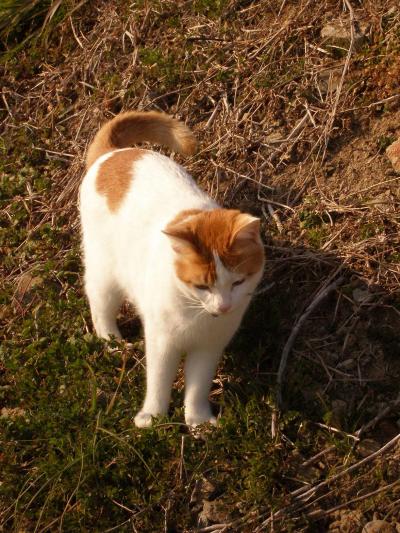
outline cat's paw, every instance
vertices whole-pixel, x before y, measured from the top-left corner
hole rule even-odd
[[[136,427],[141,428],[147,428],[152,426],[153,418],[152,414],[143,411],[139,411],[135,417],[134,420]]]
[[[216,426],[217,424],[217,417],[213,416],[211,412],[189,412],[185,414],[185,421],[188,426],[193,427],[206,423]]]

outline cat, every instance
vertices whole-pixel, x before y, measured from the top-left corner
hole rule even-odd
[[[236,331],[263,272],[264,253],[260,235],[260,219],[234,209],[223,209],[203,192],[185,170],[170,158],[153,151],[131,146],[139,142],[146,141],[166,146],[173,151],[189,156],[196,151],[196,141],[191,131],[181,122],[164,113],[131,111],[118,115],[101,128],[88,149],[86,160],[87,170],[80,188],[80,214],[82,223],[85,290],[89,301],[93,323],[98,336],[108,340],[111,336],[122,338],[116,323],[116,315],[125,298],[134,304],[144,326],[146,361],[146,393],[143,406],[134,419],[137,427],[151,427],[152,418],[167,413],[173,383],[181,357],[185,355],[185,389],[184,408],[186,425],[193,426],[206,422],[216,424],[208,398],[216,368],[224,349]]]

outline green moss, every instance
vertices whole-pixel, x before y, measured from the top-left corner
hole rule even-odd
[[[370,223],[366,223],[360,226],[360,235],[361,239],[368,239],[384,231],[384,227],[382,224],[378,224],[371,222]]]
[[[395,252],[391,254],[390,254],[388,258],[388,261],[396,264],[400,263],[400,252]]]
[[[299,213],[300,224],[301,228],[309,229],[316,228],[320,227],[324,222],[323,217],[318,213],[305,209]]]
[[[192,6],[193,12],[199,14],[204,15],[210,18],[218,18],[223,14],[224,10],[228,3],[227,0],[194,0]]]
[[[308,242],[312,247],[317,249],[321,248],[325,241],[328,235],[328,230],[324,227],[319,227],[315,228],[311,228],[306,231],[306,237]]]
[[[387,136],[383,135],[378,138],[378,148],[381,153],[383,153],[386,149],[389,146],[397,139],[393,136]]]

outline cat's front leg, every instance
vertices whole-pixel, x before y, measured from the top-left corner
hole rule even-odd
[[[188,353],[185,364],[185,423],[193,427],[206,422],[216,425],[217,422],[215,417],[212,413],[211,406],[208,398],[216,368],[220,359],[222,350],[221,348],[209,351],[207,350],[196,350]]]
[[[159,333],[152,335],[146,332],[146,395],[142,409],[137,414],[134,419],[136,427],[150,427],[152,424],[152,417],[154,417],[167,414],[170,400],[172,385],[176,375],[181,353],[166,338]]]

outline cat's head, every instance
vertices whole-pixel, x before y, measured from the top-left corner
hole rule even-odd
[[[214,316],[229,313],[250,297],[261,277],[264,265],[264,252],[259,232],[260,220],[237,210],[223,209],[215,209],[210,211],[194,210],[182,211],[175,219],[168,224],[163,232],[168,236],[175,255],[175,273],[188,297],[188,306],[201,307]]]

